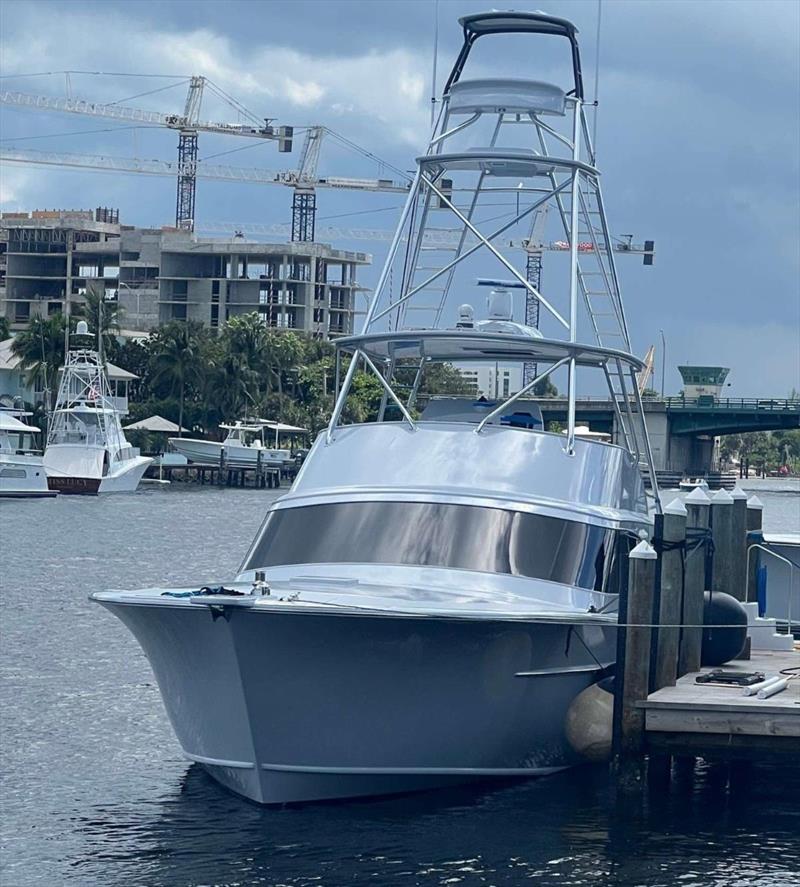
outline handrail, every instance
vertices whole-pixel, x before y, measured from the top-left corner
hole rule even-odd
[[[361,356],[370,369],[374,372],[385,391],[399,408],[404,418],[409,424],[412,431],[416,431],[416,424],[408,411],[374,363],[365,352],[361,352]]]
[[[518,392],[507,399],[486,416],[482,420],[475,429],[475,433],[480,433],[486,424],[496,416],[503,412],[510,406],[524,395],[528,391],[554,371],[569,362],[573,358],[562,358],[526,385]]]
[[[794,588],[794,573],[795,565],[791,560],[781,555],[767,547],[761,543],[752,543],[747,549],[747,563],[748,571],[746,583],[745,597],[745,601],[749,602],[749,594],[750,572],[749,568],[750,560],[750,552],[755,548],[762,550],[773,557],[788,564],[790,572],[788,598],[787,626],[789,635],[792,636],[792,623],[791,619],[792,611],[792,596]]]

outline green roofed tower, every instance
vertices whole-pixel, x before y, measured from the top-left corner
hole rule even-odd
[[[683,393],[686,398],[712,397],[718,399],[730,369],[725,367],[711,366],[686,366],[677,366],[684,384]]]

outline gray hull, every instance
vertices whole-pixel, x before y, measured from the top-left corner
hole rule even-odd
[[[602,664],[613,659],[613,627],[607,624],[570,628],[566,625],[516,621],[296,613],[227,607],[214,613],[206,606],[119,603],[100,600],[132,630],[152,665],[170,720],[187,757],[203,765],[221,784],[253,801],[270,804],[404,792],[489,777],[535,776],[549,773],[577,762],[564,737],[564,717],[573,697],[597,679],[599,668],[587,646]]]

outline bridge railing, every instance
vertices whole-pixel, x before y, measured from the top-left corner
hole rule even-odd
[[[662,397],[643,397],[645,407],[649,404],[662,404],[668,409],[702,409],[779,411],[800,413],[800,399],[788,398],[714,398],[710,396],[705,397],[685,398],[681,396]],[[600,406],[611,405],[611,401],[606,397],[601,395],[577,396],[578,404],[590,404]],[[532,398],[544,405],[559,405],[566,402],[566,398],[560,394],[555,396],[540,396]]]
[[[715,398],[710,396],[706,397],[686,398],[679,396],[665,397],[663,401],[668,409],[717,409],[726,410],[733,409],[738,410],[777,411],[800,412],[800,400],[787,398]]]

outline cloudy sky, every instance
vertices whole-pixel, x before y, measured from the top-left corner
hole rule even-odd
[[[612,231],[656,240],[656,266],[644,269],[636,259],[619,263],[636,352],[667,338],[667,392],[681,386],[674,364],[686,362],[730,365],[731,396],[784,396],[800,383],[800,5],[794,0],[735,2],[728,0],[603,0],[600,51],[598,158]],[[69,87],[75,96],[157,110],[181,111],[186,88],[177,75],[203,74],[255,113],[292,125],[324,124],[400,169],[409,169],[426,142],[430,102],[434,0],[283,0],[64,2],[4,0],[0,5],[2,89],[62,96],[68,84],[62,70],[109,72],[114,75],[70,74]],[[5,165],[0,170],[0,205],[4,209],[117,206],[125,223],[167,225],[174,219],[174,183],[166,179]],[[3,109],[0,132],[4,147],[174,159],[175,133],[123,127],[111,121]],[[202,182],[198,185],[197,222],[287,222],[292,198],[289,189]],[[321,192],[317,224],[353,228],[391,229],[400,209],[397,195]],[[298,154],[278,154],[274,143],[202,135],[199,156],[237,166],[290,169]],[[572,19],[580,28],[588,95],[594,95],[596,0],[514,1],[514,9],[538,8]],[[439,87],[460,43],[457,16],[503,4],[462,0],[439,0]],[[332,142],[324,147],[319,172],[372,177],[387,170]],[[536,59],[514,51],[502,59],[502,67],[518,76],[542,76]],[[380,266],[385,244],[343,239],[337,245],[371,252]],[[203,105],[204,118],[236,120],[235,111],[211,100]],[[377,267],[363,274],[365,284],[375,283]]]

